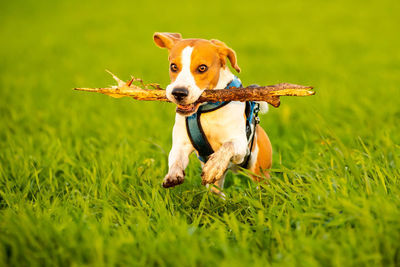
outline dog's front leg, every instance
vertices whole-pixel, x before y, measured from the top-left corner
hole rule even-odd
[[[206,163],[203,168],[202,175],[202,184],[204,185],[214,183],[222,177],[228,166],[231,161],[236,164],[242,163],[245,157],[247,150],[247,144],[246,139],[243,140],[239,139],[237,140],[229,141],[222,144],[222,146],[214,153],[210,157]]]
[[[171,151],[170,151],[168,160],[169,170],[163,181],[163,187],[167,188],[175,186],[184,183],[185,172],[184,171],[187,166],[189,162],[189,156],[194,150],[186,131],[185,121],[183,117],[177,115],[176,117],[175,124],[173,130],[173,143]]]
[[[189,162],[189,156],[193,150],[190,145],[185,146],[179,145],[173,145],[169,155],[169,170],[163,181],[163,187],[167,188],[169,187],[173,187],[180,184],[184,182],[185,173],[184,171],[187,166]]]

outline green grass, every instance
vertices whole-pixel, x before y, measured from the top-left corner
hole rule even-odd
[[[0,266],[109,266],[113,265],[160,266],[266,266],[270,265],[305,266],[400,266],[400,37],[398,33],[400,4],[396,1],[232,1],[220,2],[207,0],[196,3],[172,1],[116,1],[1,1],[0,27]],[[283,98],[281,107],[262,116],[262,125],[269,135],[275,151],[271,183],[259,189],[246,176],[229,174],[226,183],[227,202],[209,193],[200,183],[200,166],[193,155],[184,185],[168,190],[161,188],[161,182],[167,171],[167,157],[171,144],[171,133],[175,107],[166,103],[144,103],[73,91],[76,86],[105,86],[114,82],[103,70],[108,69],[125,79],[134,74],[148,81],[168,84],[167,53],[153,45],[152,34],[156,31],[180,32],[185,37],[217,38],[224,41],[237,51],[243,84],[289,82],[316,86],[317,96],[304,98]]]

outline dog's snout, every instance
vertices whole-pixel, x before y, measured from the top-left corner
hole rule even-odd
[[[187,97],[189,93],[188,89],[187,89],[183,87],[177,87],[179,88],[174,88],[171,93],[177,101],[181,101],[182,100],[186,97]]]

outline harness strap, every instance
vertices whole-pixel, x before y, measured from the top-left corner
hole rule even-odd
[[[186,118],[186,127],[188,135],[192,144],[196,150],[198,154],[198,158],[203,162],[206,162],[209,155],[213,154],[214,152],[206,137],[201,125],[200,121],[200,117],[201,113],[196,112],[196,113]]]
[[[245,157],[243,161],[239,166],[245,168],[247,168],[249,163],[252,150],[254,142],[255,133],[256,131],[256,127],[259,122],[259,120],[258,113],[260,109],[259,105],[260,104],[253,101],[250,101],[246,102],[246,115],[247,119],[246,122],[246,132],[249,148],[249,152]],[[254,85],[257,86],[258,88],[258,85]]]

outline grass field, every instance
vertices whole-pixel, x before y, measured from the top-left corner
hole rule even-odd
[[[0,9],[0,266],[261,266],[277,265],[292,266],[400,266],[400,36],[398,32],[400,5],[398,1],[224,1],[179,2],[169,1],[68,1],[1,1]],[[304,98],[283,98],[281,107],[263,115],[261,124],[270,136],[275,153],[271,183],[259,189],[244,175],[228,174],[225,191],[228,197],[226,202],[209,193],[200,183],[200,165],[193,155],[184,185],[168,190],[161,188],[161,182],[167,171],[167,157],[171,144],[171,132],[174,116],[174,105],[165,103],[145,103],[74,91],[70,88],[105,86],[114,83],[104,69],[109,69],[126,80],[132,73],[149,81],[168,85],[167,53],[153,45],[152,34],[156,31],[180,32],[185,37],[217,38],[224,41],[237,51],[243,84],[270,84],[288,82],[316,86],[317,96]]]

